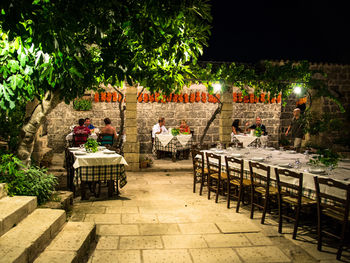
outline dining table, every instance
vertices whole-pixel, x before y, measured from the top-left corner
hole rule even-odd
[[[270,166],[270,174],[273,184],[276,184],[275,168],[282,169],[287,169],[299,173],[303,173],[303,195],[314,200],[316,199],[314,177],[316,176],[330,178],[346,183],[350,183],[350,159],[341,159],[336,167],[327,167],[320,165],[315,166],[309,162],[314,155],[306,153],[298,153],[292,150],[278,150],[272,147],[259,148],[253,147],[240,148],[230,147],[226,149],[220,149],[212,148],[208,150],[202,150],[203,153],[209,152],[221,156],[221,162],[222,170],[226,172],[225,156],[232,157],[244,160],[244,175],[246,179],[250,179],[249,162],[255,162],[260,163],[266,166]],[[331,193],[343,198],[345,197],[345,191],[340,190],[335,194],[333,189],[326,187],[322,189],[326,194],[329,189]],[[282,176],[281,179],[289,183],[297,185],[298,183],[298,179]]]
[[[112,188],[116,187],[116,192],[119,193],[118,186],[121,188],[127,184],[127,179],[125,169],[125,165],[128,165],[123,156],[113,151],[106,149],[106,147],[100,146],[97,152],[88,152],[82,147],[70,147],[66,149],[67,184],[69,188],[73,189],[75,193],[75,187],[80,186],[82,199],[85,199],[85,188],[86,184],[90,185],[96,183],[100,186],[103,182],[108,184],[109,188],[108,195],[111,196],[114,189]]]
[[[235,135],[232,131],[231,136],[231,142],[239,142],[243,144],[243,147],[254,146],[259,145],[263,146],[267,146],[268,140],[268,136],[262,136],[258,137],[251,134],[237,134]]]
[[[178,152],[188,150],[188,151],[191,149],[193,141],[192,134],[179,134],[175,136],[170,133],[166,133],[168,134],[156,134],[154,141],[153,150],[153,154],[155,154],[156,155],[158,151],[169,152],[172,154],[172,160],[176,162],[176,156]]]

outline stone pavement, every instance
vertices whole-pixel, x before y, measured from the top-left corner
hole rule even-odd
[[[192,172],[176,172],[128,173],[128,183],[121,191],[121,195],[113,200],[76,201],[70,221],[96,222],[97,226],[98,243],[91,250],[89,263],[106,262],[165,262],[169,263],[174,262],[265,262],[335,262],[335,249],[326,248],[330,253],[317,252],[315,240],[301,232],[297,242],[291,239],[292,228],[288,226],[284,227],[284,235],[277,234],[277,221],[269,215],[264,226],[259,223],[261,214],[257,212],[253,220],[249,219],[249,206],[243,206],[239,214],[235,212],[235,202],[232,203],[231,209],[227,209],[225,199],[220,197],[219,203],[215,203],[214,196],[208,201],[205,189],[203,196],[192,192]],[[345,253],[347,260],[350,253]]]

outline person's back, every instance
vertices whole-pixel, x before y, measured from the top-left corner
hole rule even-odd
[[[99,138],[101,142],[102,145],[113,145],[114,141],[117,137],[116,130],[112,125],[111,127],[111,121],[108,117],[104,119],[105,125],[106,126],[102,128],[100,132]]]
[[[91,132],[90,133],[90,129],[85,126],[84,125],[85,120],[83,119],[79,119],[79,126],[74,127],[73,134],[74,132],[74,143],[77,147],[78,146],[85,143],[86,142],[88,137]]]

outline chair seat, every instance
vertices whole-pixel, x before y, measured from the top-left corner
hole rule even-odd
[[[259,186],[260,187],[256,187],[254,188],[256,192],[263,194],[267,193],[266,192],[266,191],[265,187]],[[272,186],[270,186],[269,189],[269,194],[272,195],[276,195],[278,193],[278,189]]]
[[[344,211],[340,211],[329,208],[326,208],[322,210],[322,214],[324,214],[335,219],[339,221],[343,221],[344,219]],[[350,216],[349,214],[348,220],[350,220]],[[340,209],[343,210],[345,209]]]
[[[213,173],[215,174],[210,174],[209,176],[215,179],[218,179],[219,175],[218,173]],[[225,173],[221,173],[221,179],[226,180],[227,180],[227,174]]]
[[[238,179],[234,179],[230,181],[231,184],[239,186],[240,184],[240,180]],[[248,179],[243,179],[243,185],[245,186],[249,186],[251,185],[251,181]]]
[[[206,168],[204,168],[204,174],[208,174],[208,169]],[[202,173],[202,169],[198,169],[197,168],[196,173]]]
[[[286,195],[282,195],[282,200],[288,203],[297,205],[298,201],[298,198],[296,196]],[[301,201],[301,205],[315,205],[316,203],[316,201],[302,196]]]

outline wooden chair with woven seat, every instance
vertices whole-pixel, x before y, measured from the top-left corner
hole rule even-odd
[[[278,192],[278,203],[279,219],[278,232],[282,234],[282,224],[283,218],[294,221],[293,239],[296,239],[297,231],[299,223],[300,213],[301,209],[306,207],[310,207],[316,205],[316,203],[314,200],[307,198],[302,195],[303,187],[303,174],[294,172],[286,169],[281,169],[275,168],[275,172]],[[291,207],[295,207],[295,215],[294,217],[283,214],[283,206],[291,208]],[[298,181],[294,185],[292,182],[296,180]]]
[[[237,189],[235,189],[238,193],[237,195],[233,194],[232,196],[237,199],[237,203],[236,210],[237,214],[239,211],[240,203],[243,199],[243,195],[245,190],[249,187],[251,186],[251,181],[249,179],[245,179],[243,176],[244,170],[244,160],[242,159],[237,159],[233,157],[231,157],[225,156],[226,169],[228,181],[227,179],[227,208],[230,208],[231,186],[233,186]]]
[[[266,214],[269,204],[271,195],[277,197],[278,191],[276,187],[271,186],[270,171],[270,167],[262,164],[253,162],[249,162],[250,175],[251,181],[251,213],[250,218],[253,219],[255,206],[259,208],[263,209],[262,217],[261,220],[261,224],[264,224]],[[263,205],[255,201],[255,197],[261,197],[265,200]]]
[[[226,173],[222,173],[221,164],[221,156],[211,153],[207,152],[206,154],[206,158],[208,170],[207,189],[208,187],[208,199],[210,199],[210,192],[214,192],[216,193],[216,197],[215,201],[216,203],[218,202],[219,192],[221,191],[223,192],[224,181],[228,180],[227,179],[227,175]]]
[[[321,251],[322,247],[322,238],[323,234],[333,237],[339,240],[339,244],[336,257],[339,261],[341,257],[344,244],[346,231],[348,227],[349,217],[350,195],[350,184],[344,183],[328,178],[315,177],[314,178],[316,192],[318,223],[317,229],[318,235],[318,244],[317,248]],[[326,216],[340,223],[341,229],[340,235],[324,230],[322,220]]]
[[[193,193],[195,193],[196,189],[196,184],[200,182],[200,190],[199,194],[202,195],[203,186],[205,186],[207,180],[208,170],[205,166],[204,153],[198,150],[193,148],[191,154],[192,154],[193,168],[193,174],[194,178],[193,185]]]
[[[89,136],[90,135],[86,133],[82,134],[76,133],[78,134],[73,134],[73,144],[75,147],[79,147],[81,144],[85,144],[86,143]]]

